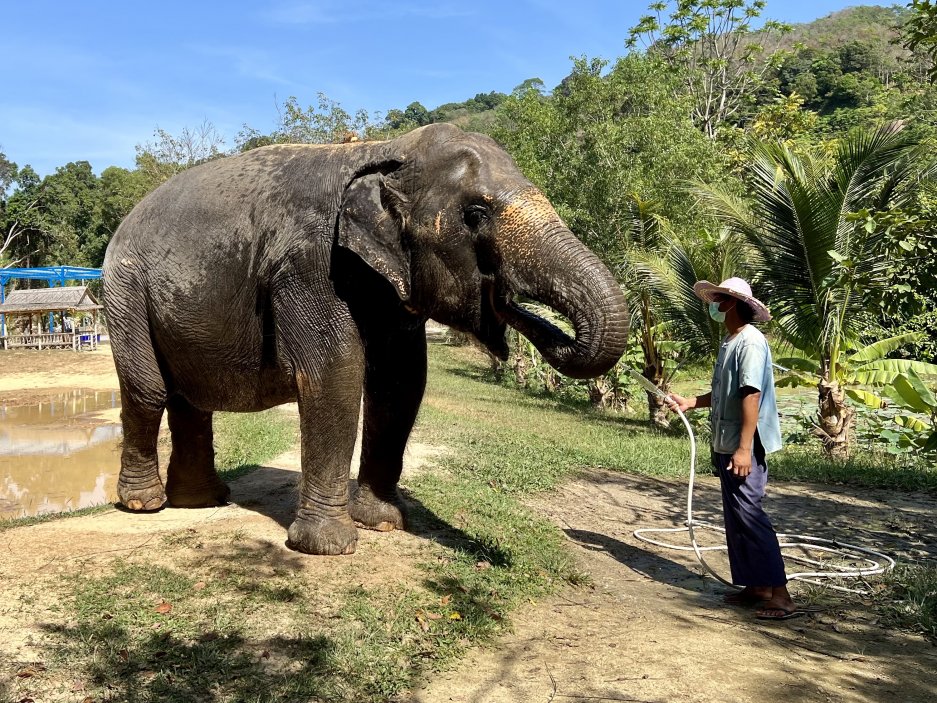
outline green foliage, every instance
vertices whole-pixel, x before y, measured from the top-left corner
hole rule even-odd
[[[7,190],[16,178],[18,168],[16,164],[10,161],[4,153],[0,150],[0,204],[5,200]]]
[[[756,34],[752,29],[753,23],[762,13],[766,5],[765,0],[678,0],[672,5],[668,18],[663,18],[669,3],[655,2],[648,8],[654,13],[644,16],[629,32],[628,46],[634,48],[642,42],[649,53],[661,57],[664,62],[684,78],[686,91],[692,98],[694,120],[707,136],[713,139],[727,122],[740,120],[751,100],[763,84],[765,75],[782,58],[776,47],[770,49],[765,46],[790,30],[789,26],[770,20],[764,22]]]
[[[701,198],[725,224],[746,237],[759,253],[763,273],[760,289],[765,290],[781,332],[793,347],[818,360],[827,378],[838,379],[841,351],[858,340],[864,324],[890,284],[888,258],[879,245],[875,229],[860,225],[850,212],[899,209],[911,201],[921,178],[930,175],[920,144],[904,132],[902,123],[890,123],[873,131],[853,133],[839,145],[829,165],[809,154],[799,155],[784,145],[759,143],[753,146],[749,180],[753,189],[752,207],[716,188],[699,189]]]
[[[686,343],[687,356],[694,359],[704,358],[714,360],[725,332],[724,327],[710,318],[707,305],[696,296],[693,287],[700,280],[718,282],[734,276],[749,276],[750,254],[743,238],[729,229],[720,229],[713,232],[705,230],[694,236],[675,237],[671,240],[664,256],[660,258],[636,257],[635,265],[646,281],[655,303],[656,313],[665,324],[670,335]]]
[[[895,426],[881,430],[880,435],[889,442],[889,449],[893,451],[913,451],[925,454],[937,454],[937,397],[934,390],[937,386],[929,387],[916,369],[912,367],[897,375],[892,384],[885,388],[885,392],[899,411],[893,418]],[[931,380],[937,373],[937,368],[931,368]]]
[[[318,92],[316,104],[302,107],[295,96],[290,96],[278,109],[278,118],[276,128],[269,134],[264,134],[245,124],[235,139],[236,152],[244,152],[258,147],[281,143],[299,143],[318,144],[339,143],[352,138],[361,138],[375,130],[377,126],[366,110],[358,110],[353,116],[337,102],[329,98],[325,93]]]
[[[633,56],[618,60],[604,76],[605,61],[577,58],[571,74],[549,100],[534,90],[507,99],[499,109],[502,120],[493,135],[508,149],[526,175],[546,193],[572,230],[612,267],[628,248],[629,211],[635,198],[661,203],[660,212],[677,227],[697,227],[701,221],[690,196],[679,187],[686,179],[723,180],[724,165],[715,145],[697,130],[689,116],[689,99],[677,96],[681,78],[665,68],[658,59]]]
[[[894,209],[881,212],[860,211],[851,216],[872,234],[877,249],[887,260],[887,274],[890,284],[878,300],[878,312],[874,321],[884,334],[924,332],[917,337],[911,355],[926,361],[937,361],[937,326],[934,322],[937,311],[937,257],[932,256],[937,246],[937,234],[931,225],[933,214],[932,196],[928,192],[921,202],[912,203],[909,210]]]
[[[162,129],[157,128],[154,134],[156,140],[136,147],[137,154],[136,159],[137,168],[147,179],[147,191],[153,189],[177,173],[191,167],[222,156],[223,139],[212,123],[205,121],[196,128],[185,128],[176,136]]]
[[[298,436],[298,425],[295,418],[276,409],[272,409],[258,413],[217,413],[213,421],[215,437],[215,462],[221,476],[226,480],[230,480],[244,473],[245,468],[254,468],[258,465],[275,457],[294,445]]]
[[[913,0],[908,6],[911,10],[910,16],[903,28],[902,39],[905,46],[910,50],[919,52],[928,58],[929,63],[927,74],[931,81],[937,80],[937,5],[930,0]]]
[[[937,567],[930,564],[899,564],[896,569],[885,576],[888,590],[884,595],[886,599],[884,607],[890,622],[895,625],[919,631],[933,641],[937,641]]]
[[[844,358],[848,350],[855,349],[892,282],[889,255],[880,243],[875,222],[849,213],[900,210],[912,203],[923,182],[929,179],[935,164],[926,158],[925,148],[896,121],[872,130],[856,130],[840,143],[826,161],[809,153],[800,156],[783,143],[754,143],[748,179],[752,192],[751,205],[717,188],[699,189],[700,197],[727,226],[745,236],[758,253],[759,289],[764,291],[784,340],[815,364],[819,385],[818,432],[828,453],[846,456],[855,420],[843,397],[843,386],[848,383],[851,359]]]
[[[545,91],[545,85],[541,78],[529,78],[521,83],[512,90],[511,95],[516,98],[521,98],[529,92],[534,91],[542,96]]]

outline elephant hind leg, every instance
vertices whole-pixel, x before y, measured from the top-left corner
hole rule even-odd
[[[168,400],[168,422],[171,435],[172,449],[168,469],[166,491],[170,506],[191,508],[210,507],[226,504],[230,495],[230,488],[220,480],[214,466],[213,434],[212,429],[212,413],[199,410],[178,394]]]
[[[113,354],[118,373],[121,393],[121,415],[123,434],[120,472],[118,482],[118,497],[124,506],[133,511],[151,511],[161,509],[166,498],[159,472],[157,449],[157,442],[160,424],[166,401],[166,387],[155,357],[144,311],[131,315],[114,304],[110,327]]]
[[[122,384],[121,394],[122,400],[121,418],[123,427],[123,436],[120,472],[118,482],[118,495],[121,503],[127,508],[133,511],[153,511],[162,508],[166,500],[166,496],[159,473],[157,454],[157,440],[163,408],[151,406],[135,401],[132,395],[125,391]]]

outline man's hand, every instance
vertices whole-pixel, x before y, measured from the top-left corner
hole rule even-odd
[[[679,408],[680,411],[685,413],[689,409],[696,407],[696,398],[690,399],[671,393],[666,397],[665,402],[670,409],[675,411]]]
[[[733,454],[727,469],[737,477],[744,480],[751,473],[752,459],[751,449],[746,449],[739,447]]]

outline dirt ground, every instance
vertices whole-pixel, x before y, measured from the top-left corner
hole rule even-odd
[[[814,613],[785,623],[761,623],[747,610],[721,604],[722,585],[702,574],[692,555],[642,543],[631,534],[637,527],[678,525],[685,502],[684,484],[621,473],[588,470],[556,491],[533,498],[529,504],[550,518],[565,532],[581,569],[590,576],[590,585],[567,589],[543,602],[532,603],[514,614],[514,631],[489,648],[473,651],[460,666],[435,678],[406,698],[414,703],[530,701],[813,701],[929,703],[937,699],[937,649],[921,637],[889,629],[878,617],[869,598],[796,585],[792,591]],[[40,580],[93,568],[118,554],[172,560],[172,551],[159,548],[169,536],[196,534],[202,541],[235,530],[248,537],[241,548],[258,551],[258,564],[290,565],[321,578],[376,583],[406,579],[425,544],[414,534],[361,532],[357,554],[337,559],[302,556],[284,548],[284,532],[295,502],[298,453],[292,450],[233,484],[233,505],[219,509],[163,511],[145,516],[116,511],[12,529],[0,535],[0,661],[35,661],[41,641],[37,622],[23,621],[20,596],[42,599]],[[769,508],[780,531],[818,535],[878,549],[900,558],[937,559],[937,539],[932,498],[924,495],[792,484],[772,485]],[[18,352],[0,354],[0,404],[32,402],[57,389],[108,389],[116,387],[111,361],[105,348],[96,353]],[[718,520],[719,490],[714,478],[704,475],[695,500],[702,517]],[[407,471],[416,471],[437,448],[411,447]]]

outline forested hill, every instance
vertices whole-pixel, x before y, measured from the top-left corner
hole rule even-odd
[[[908,12],[900,6],[861,5],[836,12],[810,22],[791,25],[791,30],[776,41],[777,47],[792,53],[791,58],[786,62],[787,82],[777,86],[785,94],[795,91],[804,98],[807,106],[826,112],[837,106],[837,100],[827,101],[823,95],[817,100],[818,91],[810,78],[802,78],[799,84],[795,84],[797,74],[805,73],[818,57],[831,54],[845,55],[845,65],[836,66],[836,61],[811,73],[827,73],[820,78],[819,92],[829,92],[834,86],[822,84],[822,80],[831,81],[830,73],[842,75],[866,70],[887,81],[905,66],[909,53],[901,44],[899,28]],[[462,103],[450,103],[425,112],[426,122],[447,121],[471,130],[484,131],[495,122],[494,112],[506,96],[497,92],[477,96]],[[551,90],[535,77],[516,87],[514,93],[521,93],[533,86]]]
[[[799,43],[811,48],[830,50],[849,42],[858,41],[883,47],[890,47],[894,53],[905,53],[895,42],[898,36],[895,28],[902,20],[906,12],[903,7],[891,6],[864,5],[845,9],[807,23],[792,25],[792,31],[786,35],[782,43],[789,48]]]

